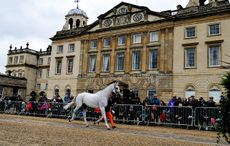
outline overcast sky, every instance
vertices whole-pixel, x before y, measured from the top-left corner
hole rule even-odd
[[[5,74],[5,67],[7,60],[7,53],[9,49],[10,44],[12,44],[13,48],[22,46],[25,47],[27,42],[29,42],[29,48],[36,50],[40,50],[41,49],[45,50],[51,42],[49,38],[53,36],[57,31],[61,30],[65,22],[65,16],[70,9],[76,8],[76,3],[72,0],[2,0],[0,7],[0,50],[1,48],[0,57],[0,72]],[[88,23],[89,24],[97,20],[98,16],[106,12],[121,2],[122,0],[80,0],[79,7],[80,9],[84,10],[89,18]],[[189,0],[124,0],[122,1],[126,2],[139,5],[148,7],[150,10],[158,12],[168,10],[175,10],[177,5],[180,4],[185,7]]]

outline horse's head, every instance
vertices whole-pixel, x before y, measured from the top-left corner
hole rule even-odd
[[[120,91],[119,82],[118,81],[114,83],[114,88],[112,92],[116,94],[116,95],[120,95]]]

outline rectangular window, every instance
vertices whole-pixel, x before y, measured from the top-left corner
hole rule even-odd
[[[124,69],[124,52],[120,52],[118,53],[117,54],[117,68],[116,66],[117,70],[118,71],[123,71]]]
[[[124,35],[120,36],[118,38],[118,46],[120,46],[125,45],[126,41],[126,39]]]
[[[73,61],[74,63],[73,58],[69,59],[67,61],[67,74],[72,74],[73,72]]]
[[[41,90],[39,89],[41,89],[41,84],[39,82],[37,85],[37,89]]]
[[[57,54],[59,54],[63,53],[63,45],[61,45],[57,47]]]
[[[185,28],[185,38],[192,38],[196,37],[196,28],[194,27],[187,27],[189,28]]]
[[[220,45],[210,45],[209,48],[209,67],[215,67],[220,66]]]
[[[190,47],[192,48],[185,48],[185,68],[195,68],[196,66],[196,60],[195,62],[196,58],[196,52],[195,47]]]
[[[48,88],[48,83],[46,83],[45,86],[45,90],[49,89]]]
[[[62,64],[62,60],[56,60],[56,74],[61,74]]]
[[[68,49],[69,54],[70,53],[75,51],[75,44],[69,44]]]
[[[94,49],[97,48],[97,40],[91,40],[90,43],[90,48]]]
[[[8,64],[12,64],[13,62],[13,57],[9,57],[8,60]]]
[[[47,70],[46,77],[49,77],[50,75],[50,69],[48,68]]]
[[[39,58],[38,63],[38,65],[43,65],[43,58]]]
[[[102,71],[105,72],[109,72],[110,62],[110,55],[108,54],[104,54],[103,57],[103,66]]]
[[[48,57],[47,64],[49,65],[51,61],[51,57]]]
[[[89,58],[89,72],[95,72],[96,70],[96,55],[90,55]]]
[[[158,49],[151,49],[149,53],[149,69],[156,69],[157,68],[158,60]]]
[[[14,59],[14,64],[17,64],[18,62],[18,56],[15,56]]]
[[[134,34],[133,37],[133,44],[141,43],[141,34],[139,32],[138,34]]]
[[[41,78],[42,76],[42,69],[38,69],[38,78]]]
[[[22,54],[19,59],[19,63],[23,63],[24,61],[24,56]]]
[[[220,24],[213,24],[209,25],[209,30],[208,28],[209,34],[209,36],[215,35],[219,35],[220,33]]]
[[[159,41],[158,34],[158,32],[150,32],[150,42],[155,42]]]
[[[140,68],[140,51],[134,51],[132,54],[132,69],[135,70],[139,70]]]
[[[111,38],[109,36],[108,38],[104,38],[103,43],[104,47],[110,47],[111,42]]]

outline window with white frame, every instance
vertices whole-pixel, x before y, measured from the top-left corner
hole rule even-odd
[[[192,96],[196,96],[195,88],[192,86],[188,86],[185,91],[185,98],[188,98]]]
[[[59,45],[61,46],[57,46],[57,54],[59,54],[63,53],[63,45]]]
[[[48,83],[46,83],[45,86],[45,90],[49,89],[48,88]]]
[[[54,90],[54,94],[55,96],[59,96],[59,87],[57,85]]]
[[[46,77],[49,77],[50,75],[50,69],[48,68],[46,73]]]
[[[141,33],[137,33],[139,34],[134,34],[133,37],[133,44],[136,44],[141,43]]]
[[[188,27],[186,28],[185,29],[185,38],[192,38],[196,37],[196,28],[194,27]]]
[[[56,74],[61,74],[62,64],[62,60],[61,59],[57,59],[56,62]]]
[[[19,59],[19,63],[23,63],[24,61],[24,55],[21,55]]]
[[[42,76],[42,69],[38,69],[38,78],[41,78]]]
[[[97,48],[97,40],[91,40],[90,43],[90,48],[94,49]]]
[[[108,72],[109,71],[110,63],[110,55],[108,54],[103,54],[103,66],[102,71],[104,72]]]
[[[187,47],[189,48],[185,48],[185,60],[184,58],[185,62],[185,68],[195,68],[196,66],[196,48],[194,47]]]
[[[124,58],[125,60],[124,56],[124,52],[118,52],[117,55],[117,66],[116,67],[117,71],[123,71],[124,69]]]
[[[69,44],[68,49],[69,54],[70,53],[75,51],[75,44]]]
[[[37,89],[41,90],[39,89],[41,89],[41,84],[39,82],[37,85]]]
[[[49,65],[51,61],[51,57],[48,57],[47,64]]]
[[[39,58],[38,63],[38,65],[43,65],[43,58]]]
[[[14,64],[17,64],[18,62],[18,56],[15,56],[14,59]]]
[[[135,70],[139,70],[140,68],[140,51],[133,51],[132,56],[132,69]]]
[[[89,58],[89,72],[95,72],[96,70],[96,55],[90,55]]]
[[[151,89],[147,90],[147,96],[149,97],[153,97],[154,95],[155,93],[156,95],[156,90],[154,89]]]
[[[125,45],[126,41],[126,39],[124,35],[120,36],[118,38],[118,46]]]
[[[221,94],[221,90],[216,86],[212,86],[209,90],[209,97],[213,97],[213,98],[215,102],[219,102]]]
[[[8,64],[12,64],[13,62],[13,57],[9,57],[8,60]]]
[[[209,52],[208,50],[209,54],[209,67],[216,67],[220,66],[220,45],[209,45]]]
[[[155,42],[159,41],[158,34],[158,32],[154,31],[155,32],[150,32],[150,42]]]
[[[158,60],[158,48],[154,48],[156,49],[150,49],[149,54],[149,69],[156,69],[157,68]]]
[[[208,31],[209,33],[208,32],[209,36],[218,35],[220,34],[220,24],[212,24],[208,26]]]
[[[72,58],[68,58],[67,61],[67,74],[72,74],[73,72],[73,65],[74,59]]]
[[[110,47],[111,43],[111,38],[109,37],[105,38],[103,40],[103,46],[106,47]]]

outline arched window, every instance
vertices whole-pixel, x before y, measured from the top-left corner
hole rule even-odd
[[[83,20],[83,26],[87,25],[86,24],[85,20],[84,22]]]
[[[221,90],[216,86],[212,86],[209,90],[209,97],[213,97],[213,98],[215,102],[219,102],[221,94]]]
[[[129,96],[134,97],[139,97],[139,92],[137,88],[132,88],[130,91],[130,92],[131,95]]]
[[[65,95],[71,95],[71,87],[70,86],[66,86],[65,91]]]
[[[59,96],[59,87],[57,86],[55,86],[54,91],[54,96],[57,96],[55,97]]]
[[[76,28],[79,28],[80,26],[80,21],[81,20],[77,19],[76,24]]]
[[[193,95],[194,97],[196,93],[195,92],[195,88],[192,86],[188,86],[185,91],[185,98],[187,98]]]
[[[69,28],[72,29],[73,27],[73,19],[71,17],[69,20]]]
[[[149,97],[153,97],[154,95],[155,93],[156,95],[156,89],[152,88],[149,88],[147,91],[147,96]]]

